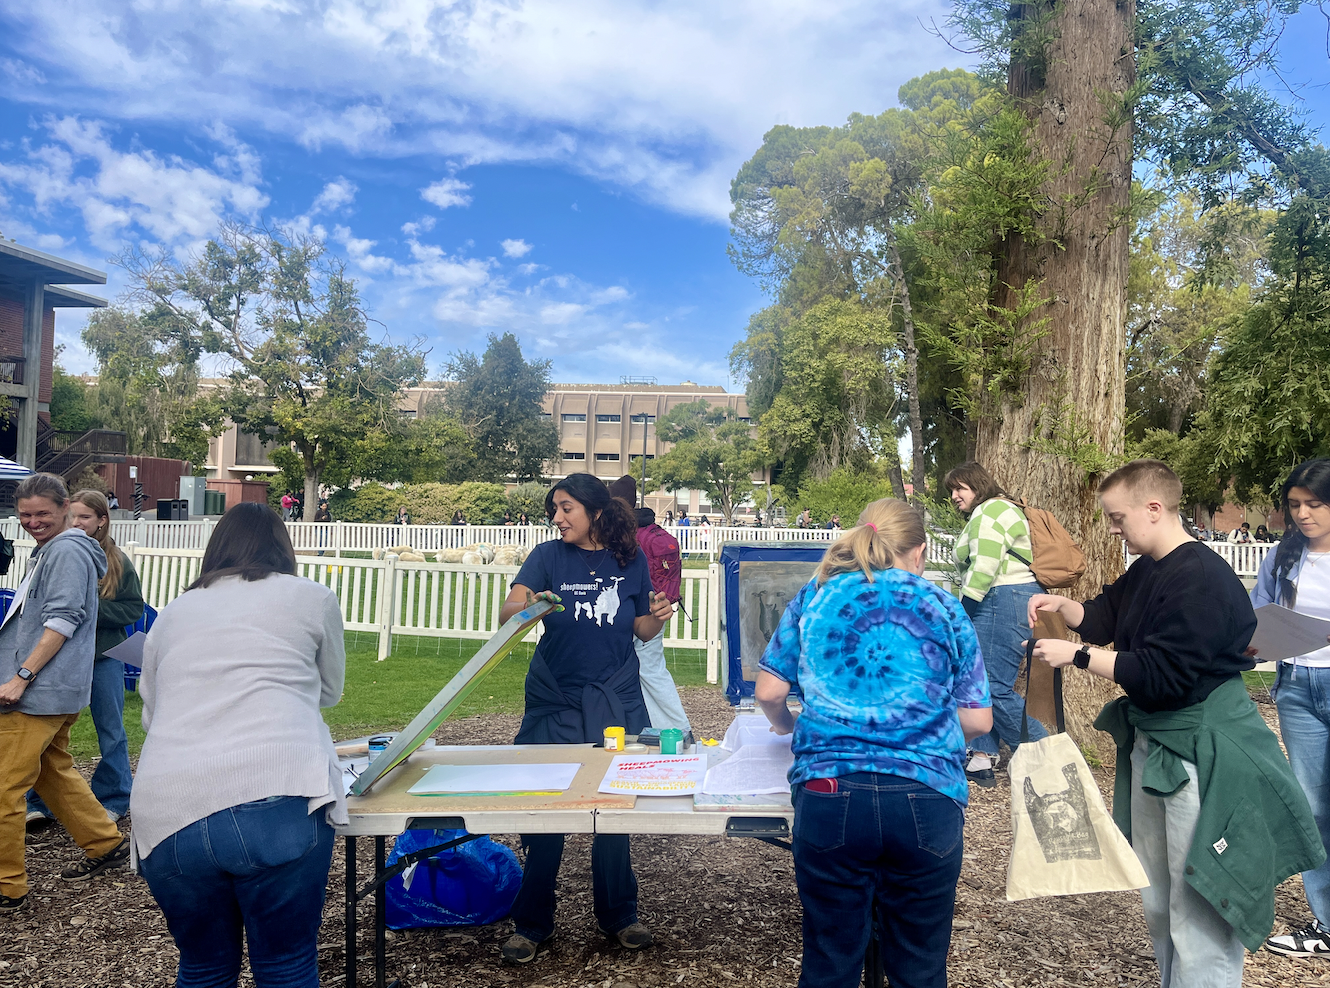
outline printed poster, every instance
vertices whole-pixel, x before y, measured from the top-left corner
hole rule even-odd
[[[599,788],[601,793],[666,796],[691,795],[696,792],[706,773],[708,759],[706,755],[616,755]]]

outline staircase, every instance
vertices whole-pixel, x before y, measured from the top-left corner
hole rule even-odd
[[[124,462],[127,452],[127,434],[118,430],[94,429],[85,432],[54,430],[43,423],[38,435],[36,471],[57,474],[68,482],[72,480],[90,464]]]

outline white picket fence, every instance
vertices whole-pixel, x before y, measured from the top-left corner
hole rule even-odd
[[[502,626],[498,615],[519,567],[459,565],[402,561],[391,553],[382,560],[303,555],[298,556],[298,573],[335,591],[346,631],[373,633],[378,636],[378,656],[381,661],[391,655],[393,635],[447,638],[488,639]],[[713,563],[705,569],[686,570],[681,583],[683,606],[665,627],[665,647],[705,650],[708,682],[718,682],[720,650],[719,566]],[[145,601],[159,611],[183,592],[199,576],[204,548],[153,548],[122,544],[139,573]],[[0,578],[0,587],[15,589],[23,579],[34,543],[27,538],[15,541],[15,560],[8,574]],[[524,640],[536,642],[542,627],[538,625]]]

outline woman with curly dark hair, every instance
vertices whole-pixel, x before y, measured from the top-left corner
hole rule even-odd
[[[555,484],[546,498],[546,512],[561,538],[536,545],[519,572],[501,611],[502,622],[539,599],[563,605],[544,618],[544,632],[534,653],[525,686],[526,709],[515,743],[600,743],[605,727],[621,726],[634,735],[649,724],[641,689],[634,639],[652,640],[674,611],[669,599],[653,594],[647,561],[637,548],[635,515],[625,502],[612,498],[603,482],[588,474],[574,474]],[[502,948],[503,960],[521,965],[533,961],[540,945],[554,933],[555,887],[564,844],[564,835],[522,835],[526,858],[522,886],[512,910],[515,932]],[[649,947],[654,939],[637,918],[637,882],[631,866],[628,835],[596,835],[592,846],[594,912],[600,928],[627,950]]]

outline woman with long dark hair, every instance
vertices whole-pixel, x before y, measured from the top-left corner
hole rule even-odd
[[[649,642],[674,612],[670,600],[653,592],[646,558],[637,548],[635,515],[625,502],[611,497],[604,483],[590,474],[574,474],[555,484],[546,496],[546,513],[562,537],[536,545],[523,565],[500,612],[502,622],[539,599],[562,605],[544,618],[544,632],[535,651],[525,685],[526,710],[515,743],[600,743],[605,727],[620,726],[635,735],[649,724],[641,689],[634,637]],[[564,835],[522,835],[526,858],[522,885],[512,910],[515,932],[502,948],[503,960],[520,965],[534,960],[540,944],[554,933],[555,887],[564,844]],[[594,912],[601,930],[632,951],[650,946],[654,939],[637,917],[637,882],[631,866],[628,835],[597,835],[592,844]]]
[[[1312,617],[1330,620],[1330,458],[1308,460],[1294,468],[1282,487],[1281,502],[1285,515],[1285,534],[1277,549],[1266,555],[1251,596],[1254,607],[1275,603]],[[1295,775],[1306,794],[1324,844],[1330,846],[1330,705],[1330,645],[1278,663],[1276,684],[1271,690],[1278,710],[1281,736]],[[1266,949],[1289,956],[1330,955],[1330,861],[1302,875],[1305,892],[1313,917],[1308,927],[1266,939]]]
[[[296,575],[295,554],[285,525],[266,504],[240,503],[227,511],[210,537],[198,579],[161,612],[145,644],[141,690],[146,737],[132,794],[133,835],[142,873],[161,908],[180,953],[178,986],[237,984],[246,943],[255,986],[318,986],[317,944],[334,836],[331,823],[347,823],[342,777],[333,743],[319,710],[339,702],[344,680],[345,648],[340,606],[333,590]]]
[[[1027,620],[1028,599],[1045,591],[1032,572],[1033,551],[1026,516],[982,465],[971,460],[951,470],[943,481],[955,506],[968,520],[955,544],[954,554],[960,582],[961,602],[974,625],[984,659],[992,701],[994,727],[991,732],[973,740],[967,764],[967,776],[981,786],[992,787],[996,782],[993,771],[999,756],[999,740],[1013,751],[1019,746],[1025,702],[1014,687],[1024,656],[1023,642],[1031,635]],[[1039,740],[1048,734],[1041,722],[1029,718],[1030,740]]]
[[[888,981],[898,986],[944,986],[956,890],[963,854],[964,807],[969,799],[964,769],[965,739],[987,732],[992,722],[983,664],[972,624],[954,597],[922,579],[926,556],[925,526],[920,512],[900,500],[882,499],[866,506],[856,526],[828,548],[815,576],[787,607],[760,661],[755,696],[777,734],[793,734],[794,762],[789,774],[794,802],[793,850],[797,888],[803,907],[803,957],[799,988],[847,988],[860,984],[876,903]],[[802,711],[797,721],[786,705],[793,684],[801,691]]]

